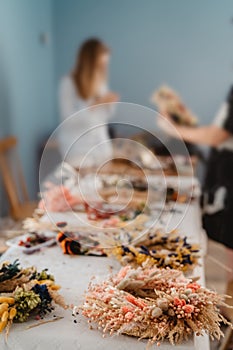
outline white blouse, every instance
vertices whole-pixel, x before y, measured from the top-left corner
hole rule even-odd
[[[59,102],[61,123],[59,127],[58,140],[60,150],[63,160],[75,167],[86,166],[96,166],[112,157],[112,150],[111,141],[109,138],[107,124],[112,114],[112,108],[107,104],[99,105],[91,107],[94,101],[93,99],[84,100],[78,96],[75,86],[70,76],[66,76],[62,78],[59,89]],[[103,96],[108,90],[107,86],[103,84],[98,95]]]

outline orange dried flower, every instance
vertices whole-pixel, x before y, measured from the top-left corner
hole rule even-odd
[[[133,308],[127,306],[123,306],[122,308],[122,312],[125,314],[129,312],[133,311]]]
[[[185,304],[187,305],[184,305],[182,309],[183,309],[185,313],[189,313],[187,314],[193,313],[194,309],[194,306],[189,304],[190,305]]]
[[[127,319],[129,321],[133,319],[134,315],[132,312],[127,312],[125,315],[125,319]]]
[[[137,306],[142,309],[146,306],[146,303],[145,303],[141,300],[136,299],[135,297],[131,295],[128,295],[124,298],[128,301],[134,305]]]
[[[193,292],[194,292],[200,288],[200,285],[194,282],[195,283],[191,283],[187,285],[187,288],[191,288]]]
[[[174,305],[177,306],[181,306],[181,307],[185,305],[186,305],[186,301],[184,299],[180,299],[176,297],[174,299]]]

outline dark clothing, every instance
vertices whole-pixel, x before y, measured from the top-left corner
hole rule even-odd
[[[226,147],[222,146],[217,149],[216,148],[211,151],[207,167],[207,171],[203,191],[203,213],[203,226],[210,238],[223,244],[228,247],[233,249],[233,138],[232,138]],[[233,87],[232,87],[227,99],[227,107],[225,115],[221,119],[221,127],[231,133],[233,137]],[[225,188],[225,195],[223,199],[222,208],[216,211],[208,212],[206,204],[214,207],[216,203],[216,192],[221,188]]]

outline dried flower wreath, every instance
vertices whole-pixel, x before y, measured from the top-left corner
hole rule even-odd
[[[159,231],[149,232],[144,239],[140,240],[134,245],[122,245],[114,247],[111,251],[106,249],[107,253],[116,257],[121,263],[123,265],[129,264],[135,267],[140,266],[145,263],[150,267],[156,266],[162,268],[168,267],[184,271],[192,271],[198,263],[200,256],[199,245],[190,243],[187,241],[187,237],[180,237],[177,232],[173,231],[165,234]]]
[[[219,295],[215,292],[202,287],[193,280],[185,278],[181,271],[177,271],[169,269],[150,269],[138,267],[137,269],[127,266],[121,269],[119,273],[100,284],[90,284],[86,295],[84,304],[81,306],[82,314],[88,318],[88,322],[97,324],[99,329],[103,330],[104,336],[106,333],[115,334],[125,334],[137,337],[140,339],[148,338],[148,346],[167,339],[174,345],[190,338],[193,334],[200,335],[207,333],[212,339],[216,338],[219,339],[223,334],[220,328],[220,323],[231,324],[219,313],[218,306],[221,305],[227,306],[224,302],[224,296]]]

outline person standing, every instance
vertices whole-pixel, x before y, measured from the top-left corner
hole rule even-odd
[[[190,127],[177,125],[165,109],[160,111],[161,115],[158,120],[158,126],[171,136],[176,137],[180,137],[185,141],[199,145],[206,145],[211,147],[203,189],[202,203],[203,209],[203,226],[210,238],[222,244],[226,247],[226,253],[228,270],[229,268],[226,294],[233,296],[233,88],[232,86],[226,100],[222,105],[212,124],[206,126]],[[227,309],[225,312],[229,319],[233,320],[233,309]],[[229,304],[233,305],[233,299],[229,299]]]
[[[89,157],[90,163],[101,161],[106,155],[111,156],[111,141],[107,142],[109,139],[107,124],[113,112],[110,103],[119,101],[119,96],[108,89],[108,69],[110,57],[110,50],[103,42],[95,38],[91,38],[84,42],[79,49],[77,57],[73,71],[61,79],[59,90],[59,99],[60,119],[63,123],[59,129],[58,140],[60,151],[64,160],[68,162],[75,167],[79,167],[84,155],[98,144],[105,143],[104,152],[98,152],[98,157]]]

